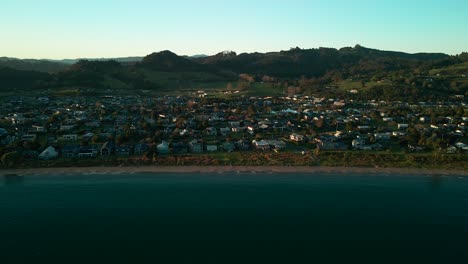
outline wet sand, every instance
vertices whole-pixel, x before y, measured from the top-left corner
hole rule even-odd
[[[52,175],[85,174],[115,174],[156,173],[279,173],[332,174],[366,174],[399,175],[441,175],[468,176],[468,172],[463,170],[426,169],[414,168],[381,168],[359,167],[326,167],[322,166],[312,167],[299,167],[293,166],[289,167],[275,166],[145,166],[137,167],[94,167],[48,168],[8,169],[0,170],[0,176],[13,175]]]

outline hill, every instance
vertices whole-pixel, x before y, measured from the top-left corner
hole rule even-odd
[[[348,90],[358,90],[364,96],[372,97],[386,95],[387,99],[410,96],[415,99],[427,93],[437,97],[456,93],[466,94],[468,90],[468,82],[465,76],[468,72],[468,55],[465,53],[455,56],[438,53],[421,53],[411,54],[400,52],[375,50],[356,45],[339,49],[328,48],[308,49],[295,48],[285,51],[262,53],[248,53],[222,52],[212,56],[180,56],[170,51],[153,53],[143,58],[135,57],[123,58],[119,60],[105,60],[101,59],[81,60],[71,65],[59,62],[19,60],[4,58],[0,60],[7,65],[15,64],[17,68],[11,67],[3,68],[0,83],[3,87],[21,88],[74,89],[91,93],[100,93],[112,91],[130,93],[141,90],[147,90],[162,93],[170,93],[201,89],[211,89],[224,90],[228,87],[243,90],[245,94],[277,95],[283,93],[291,85],[300,87],[302,91],[311,94],[315,93],[343,96]],[[30,68],[18,65],[34,65],[36,70],[17,70]]]
[[[23,60],[14,58],[4,57],[0,57],[0,67],[6,67],[24,71],[34,71],[50,73],[56,73],[65,70],[69,65],[64,63],[45,60],[41,60],[25,59]]]

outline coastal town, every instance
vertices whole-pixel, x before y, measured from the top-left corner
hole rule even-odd
[[[178,96],[117,96],[112,94],[95,96],[57,96],[44,94],[39,96],[18,95],[0,99],[0,135],[1,163],[3,167],[16,166],[21,163],[32,164],[37,161],[67,161],[71,163],[91,161],[95,164],[109,160],[118,161],[136,160],[153,161],[170,157],[222,156],[229,161],[230,153],[270,153],[274,154],[289,153],[300,156],[311,156],[326,152],[413,153],[429,153],[441,155],[461,155],[466,157],[467,149],[468,118],[465,114],[466,102],[462,95],[443,102],[420,102],[416,103],[345,99],[308,96],[301,94],[299,88],[289,87],[290,94],[280,97],[261,97],[235,96],[236,91],[228,91],[234,96],[224,97],[200,90]]]

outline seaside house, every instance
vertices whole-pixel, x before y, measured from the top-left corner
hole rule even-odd
[[[233,152],[235,149],[235,145],[233,143],[229,142],[224,142],[222,145],[222,149],[227,152]]]
[[[218,149],[217,145],[207,145],[206,148],[207,152],[214,152],[218,151]]]
[[[108,142],[110,141],[106,142],[101,146],[100,151],[101,156],[107,156],[111,155],[114,151],[115,147],[113,142]]]
[[[263,140],[258,141],[254,140],[252,142],[253,147],[257,150],[260,151],[269,151],[270,149],[270,145],[267,141]]]
[[[77,156],[78,155],[79,147],[78,145],[66,145],[61,149],[61,153],[63,157],[68,158],[73,158]]]
[[[237,148],[238,149],[242,151],[246,151],[250,149],[250,145],[249,141],[244,139],[239,139],[241,140],[238,140],[235,144]]]
[[[58,153],[53,146],[48,146],[44,151],[39,154],[38,158],[44,160],[48,160],[53,159],[58,157]]]
[[[191,152],[196,153],[202,153],[203,151],[203,143],[199,140],[191,140],[193,141],[189,142],[189,148]]]
[[[270,145],[271,149],[277,150],[279,150],[277,151],[286,149],[286,143],[280,140],[266,140],[266,142]]]
[[[127,157],[131,155],[133,150],[133,145],[129,144],[127,145],[120,145],[115,147],[115,152],[117,156],[120,156]]]
[[[83,146],[79,148],[78,157],[81,158],[92,158],[97,156],[98,152],[98,151],[97,147],[93,146]]]
[[[169,146],[168,142],[164,141],[162,143],[157,145],[157,147],[156,147],[159,154],[164,155],[169,154],[170,150],[169,152]]]

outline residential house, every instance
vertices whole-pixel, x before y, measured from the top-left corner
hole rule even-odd
[[[374,133],[375,142],[376,141],[389,141],[391,138],[391,133]]]
[[[218,132],[217,134],[217,129],[214,127],[208,127],[206,130],[206,131],[209,136],[217,136]]]
[[[467,151],[468,151],[468,145],[462,142],[459,142],[455,143],[455,146],[460,149]]]
[[[130,156],[132,154],[134,145],[128,144],[126,145],[119,145],[115,147],[115,152],[117,156],[126,157]]]
[[[32,134],[25,134],[27,135],[23,135],[21,138],[22,141],[28,141],[32,142],[36,140],[37,136],[38,135]]]
[[[206,148],[207,152],[217,152],[218,150],[218,149],[217,145],[206,145]]]
[[[91,140],[93,138],[94,134],[95,133],[89,132],[87,133],[82,136],[83,140]]]
[[[399,124],[397,125],[398,129],[406,129],[410,126],[407,124]]]
[[[193,140],[189,142],[189,148],[190,152],[195,153],[202,153],[203,151],[203,142],[199,140]]]
[[[72,130],[77,126],[73,124],[68,125],[64,124],[65,125],[61,125],[60,128],[61,131],[67,131]]]
[[[246,151],[250,149],[251,146],[248,140],[245,140],[241,139],[235,143],[236,146],[238,150],[242,151]]]
[[[232,130],[228,127],[224,127],[226,128],[220,128],[220,134],[223,136],[227,136],[231,131]]]
[[[169,147],[169,143],[165,141],[161,142],[163,143],[157,145],[157,147],[156,147],[159,154],[164,155],[169,154],[170,152]]]
[[[81,158],[92,158],[97,156],[98,152],[98,148],[95,146],[83,146],[79,148],[78,157]]]
[[[53,159],[58,157],[58,153],[53,146],[48,146],[44,151],[39,154],[38,158],[44,160],[48,160]]]
[[[277,150],[277,151],[286,149],[286,143],[280,140],[264,140],[269,144],[271,149]]]
[[[108,142],[110,141],[106,142],[101,146],[100,151],[101,156],[108,156],[113,154],[115,149],[115,146],[113,142]]]
[[[47,132],[46,128],[44,126],[32,125],[32,127],[31,132],[36,133],[43,133]]]
[[[254,148],[255,149],[259,151],[269,151],[271,149],[270,145],[267,141],[263,140],[258,141],[254,140],[253,139],[252,144]]]
[[[233,143],[229,142],[224,142],[222,145],[222,149],[227,152],[233,152],[235,149],[235,145]]]
[[[318,140],[317,147],[320,149],[324,150],[341,151],[348,150],[348,146],[345,143],[341,142],[337,142],[329,140]]]
[[[65,145],[61,150],[61,155],[66,158],[72,158],[77,157],[80,147],[77,145]]]
[[[62,136],[62,139],[66,141],[77,141],[78,139],[78,135],[76,134],[66,134]]]
[[[290,140],[292,141],[299,142],[303,142],[305,141],[305,137],[303,135],[295,134],[296,133],[290,135]]]

